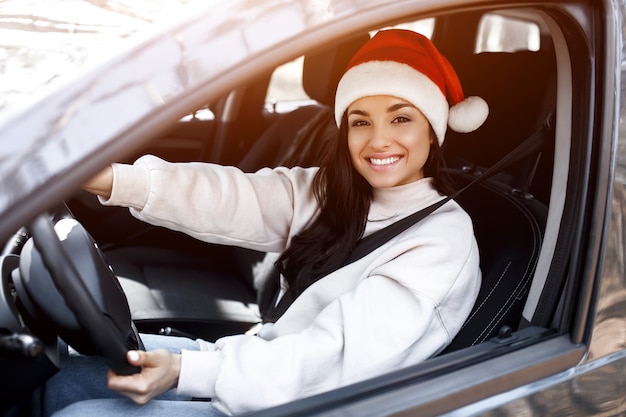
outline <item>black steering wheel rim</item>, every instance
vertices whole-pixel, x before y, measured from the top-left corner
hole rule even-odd
[[[89,288],[61,241],[49,214],[43,214],[36,218],[28,227],[35,248],[56,289],[73,315],[80,328],[97,352],[110,362],[111,369],[120,374],[130,374],[138,372],[140,369],[129,364],[126,359],[126,352],[130,349],[139,349],[143,348],[138,334],[130,318],[130,314],[128,310],[128,323],[116,324],[109,313],[101,310],[91,291],[98,291],[98,288]],[[111,274],[99,274],[98,280],[117,279],[104,258],[100,250],[87,232],[83,230],[93,244],[89,251],[97,251],[97,256],[93,257],[95,265],[101,271],[108,270]],[[66,219],[68,215],[75,221],[66,207],[63,214]],[[121,293],[127,310],[128,307],[125,296]],[[119,286],[116,280],[115,284]]]

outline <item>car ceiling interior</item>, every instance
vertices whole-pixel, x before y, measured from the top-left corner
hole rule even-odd
[[[540,51],[466,53],[475,47],[456,42],[461,38],[473,40],[471,36],[441,38],[440,34],[453,24],[455,33],[463,33],[462,27],[475,32],[481,13],[465,13],[439,19],[432,39],[450,59],[457,70],[466,94],[482,96],[490,105],[490,116],[484,126],[470,134],[447,133],[444,152],[451,176],[460,185],[465,184],[536,133],[540,139],[522,160],[463,194],[457,200],[472,216],[481,253],[483,283],[479,300],[461,333],[446,351],[452,351],[488,340],[497,335],[504,326],[514,330],[520,327],[524,306],[539,257],[550,200],[554,160],[554,116],[556,108],[556,64],[551,38],[543,35]],[[126,292],[134,319],[141,331],[189,335],[213,340],[221,336],[244,331],[258,321],[254,283],[255,274],[266,273],[276,255],[187,241],[177,232],[151,231],[145,239],[126,239],[101,232],[96,241],[119,242],[106,249],[106,255]],[[269,74],[259,77],[258,81],[238,90],[213,107],[216,121],[211,121],[213,145],[204,154],[207,160],[236,165],[248,173],[266,166],[316,166],[326,141],[335,135],[333,108],[334,90],[349,58],[370,36],[363,32],[329,48],[322,48],[305,55],[303,81],[305,92],[317,102],[284,114],[269,114],[263,109]],[[80,222],[91,225],[97,222],[84,196],[69,203]],[[135,224],[125,209],[106,208],[117,222]],[[145,232],[136,225],[127,230],[138,230],[138,236]],[[243,123],[231,114],[244,116]]]

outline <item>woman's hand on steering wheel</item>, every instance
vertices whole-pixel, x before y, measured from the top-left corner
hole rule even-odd
[[[130,364],[141,368],[141,372],[133,375],[120,375],[110,370],[108,373],[108,387],[129,398],[138,404],[145,404],[152,399],[177,385],[180,372],[181,356],[172,353],[166,350],[157,350],[148,352],[132,350],[127,353],[127,360]]]

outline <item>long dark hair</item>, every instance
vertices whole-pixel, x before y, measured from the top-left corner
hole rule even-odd
[[[319,213],[312,223],[292,238],[290,246],[284,251],[275,264],[297,296],[315,281],[332,272],[345,261],[363,234],[372,198],[372,187],[354,168],[348,148],[348,118],[344,115],[336,140],[331,140],[312,185],[315,197],[320,207]],[[428,158],[424,168],[425,177],[432,177],[434,186],[441,195],[449,195],[454,191],[445,170],[445,166],[440,147],[431,128],[432,142]]]

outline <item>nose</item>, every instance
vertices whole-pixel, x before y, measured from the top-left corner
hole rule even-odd
[[[369,141],[368,145],[374,150],[385,150],[391,146],[392,140],[390,133],[384,126],[379,125],[373,127]]]

